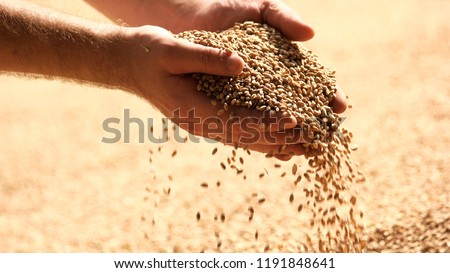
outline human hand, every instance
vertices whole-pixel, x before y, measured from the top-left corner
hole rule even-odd
[[[314,32],[312,28],[301,19],[297,13],[281,1],[275,0],[259,0],[243,1],[237,0],[223,1],[195,0],[192,4],[183,6],[181,11],[177,12],[181,17],[185,15],[185,18],[178,18],[178,20],[172,20],[168,28],[175,32],[178,32],[191,29],[198,29],[214,31],[228,29],[238,22],[250,21],[266,23],[279,30],[289,39],[295,41],[306,41],[310,39],[314,36]],[[343,113],[347,107],[346,97],[342,89],[338,88],[337,96],[330,105],[336,113]]]
[[[126,28],[126,38],[122,52],[128,61],[129,66],[126,70],[127,85],[123,88],[133,92],[147,100],[155,106],[166,116],[170,118],[182,128],[195,135],[216,139],[226,144],[235,145],[264,153],[273,153],[277,158],[287,160],[293,155],[303,155],[302,139],[293,140],[293,129],[297,124],[296,118],[287,114],[276,114],[270,117],[266,113],[252,109],[241,107],[230,107],[229,111],[218,115],[221,105],[212,105],[209,98],[197,90],[197,82],[187,74],[194,73],[203,73],[228,76],[234,76],[240,74],[245,63],[237,54],[195,44],[176,38],[169,32],[159,27],[146,26],[135,28]],[[283,147],[289,140],[291,144]]]
[[[261,113],[252,110],[241,108],[232,110],[233,114],[242,120],[250,116],[259,118],[257,123],[270,122],[273,126],[268,126],[270,133],[278,133],[274,142],[272,137],[261,137],[251,145],[241,143],[239,140],[248,128],[242,128],[242,124],[238,123],[231,132],[226,125],[230,117],[218,117],[222,124],[218,130],[223,134],[211,136],[209,131],[204,131],[205,121],[210,121],[212,117],[217,117],[217,111],[221,106],[211,106],[208,98],[195,90],[195,82],[185,74],[197,72],[211,74],[233,76],[239,74],[242,68],[242,62],[236,55],[226,56],[224,52],[176,40],[169,32],[160,29],[156,32],[165,37],[157,41],[156,51],[153,47],[153,39],[149,38],[144,44],[148,43],[149,52],[138,60],[147,60],[160,62],[158,66],[151,67],[161,76],[139,88],[134,88],[136,92],[156,106],[164,114],[170,117],[183,128],[194,134],[209,137],[218,137],[224,142],[234,142],[265,153],[275,152],[292,137],[293,132],[288,130],[295,126],[297,122],[288,117],[282,118],[278,117],[273,120],[262,119]],[[164,5],[170,6],[171,16],[159,16],[156,8],[152,10],[142,7],[138,13],[133,15],[132,20],[157,24],[165,27],[175,33],[189,29],[219,30],[228,28],[239,22],[250,20],[267,23],[281,30],[287,38],[297,41],[304,41],[310,39],[314,34],[312,28],[302,21],[294,11],[280,1],[265,1],[261,0],[245,1],[215,1],[195,0],[179,6],[174,6],[175,2],[180,3],[184,1],[154,1],[155,6]],[[337,97],[331,104],[335,112],[340,113],[346,110],[346,100],[343,91],[338,88]],[[289,153],[302,154],[303,150],[301,145],[288,145],[284,153],[283,159],[290,159]],[[233,59],[238,68],[226,70],[226,62]],[[191,115],[194,107],[196,111],[193,119],[185,119]],[[179,115],[186,118],[180,119],[174,115],[177,110]],[[136,72],[136,77],[148,73]],[[146,79],[139,79],[135,81],[141,83]],[[137,52],[142,55],[142,50]]]
[[[115,20],[119,19],[125,23],[132,26],[151,25],[157,25],[176,33],[188,30],[196,29],[213,31],[222,30],[232,27],[236,22],[253,21],[268,24],[278,29],[288,38],[295,41],[305,41],[311,39],[314,35],[314,30],[300,18],[297,13],[279,0],[250,0],[246,1],[236,0],[223,1],[219,0],[159,0],[149,1],[131,0],[127,1],[115,0],[84,0],[92,5],[111,18]],[[336,113],[343,113],[347,107],[346,97],[342,90],[338,89],[337,96],[331,105]]]

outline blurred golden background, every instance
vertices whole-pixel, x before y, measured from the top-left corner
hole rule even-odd
[[[160,116],[149,104],[122,91],[108,90],[65,82],[20,78],[2,75],[0,79],[0,243],[0,252],[150,252],[191,250],[173,247],[190,235],[188,230],[170,235],[170,230],[152,229],[145,215],[153,213],[154,206],[148,202],[147,186],[153,187],[152,176],[170,172],[175,173],[172,188],[177,198],[167,201],[161,211],[171,213],[164,228],[180,225],[186,220],[172,208],[194,206],[199,200],[199,173],[219,179],[224,175],[213,159],[209,158],[212,145],[190,145],[181,149],[194,150],[198,155],[153,158],[154,163],[150,165],[148,149],[159,147],[151,143],[139,144],[136,137],[131,144],[105,144],[100,141],[104,135],[101,122],[108,117],[123,117],[123,109],[131,109],[132,116],[144,119]],[[320,0],[316,1],[285,1],[316,29],[316,37],[305,44],[328,66],[336,69],[338,82],[350,98],[353,108],[347,111],[344,126],[352,131],[360,148],[355,157],[368,177],[366,183],[357,186],[368,232],[390,230],[396,225],[408,227],[421,221],[425,213],[432,213],[440,222],[450,218],[450,159],[449,155],[450,137],[450,85],[449,81],[450,69],[450,1],[440,0],[357,1],[353,0],[337,1]],[[31,2],[97,21],[109,21],[83,1],[35,1]],[[270,226],[283,225],[285,210],[268,203],[264,209],[272,216]],[[286,188],[268,182],[264,191],[272,190],[273,198],[286,198]],[[253,185],[234,185],[230,191],[238,189],[242,193],[251,193]],[[260,248],[247,247],[235,246],[236,251]],[[217,206],[227,201],[216,195]],[[174,143],[165,145],[164,149],[172,151]],[[207,243],[207,239],[199,239],[199,244]],[[195,169],[200,162],[203,169]],[[280,234],[279,240],[288,240]],[[233,197],[240,199],[238,191]],[[256,156],[255,163],[263,158]]]

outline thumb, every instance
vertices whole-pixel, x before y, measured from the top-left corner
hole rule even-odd
[[[172,50],[170,57],[170,67],[167,68],[170,73],[178,74],[197,73],[201,73],[225,76],[235,76],[240,74],[244,66],[244,61],[237,54],[227,50],[223,50],[196,44],[180,39],[176,46]]]

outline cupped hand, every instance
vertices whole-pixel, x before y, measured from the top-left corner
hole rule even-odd
[[[295,41],[306,41],[314,37],[314,30],[305,22],[300,17],[295,11],[281,1],[275,0],[260,0],[242,1],[238,0],[222,1],[197,0],[194,5],[186,5],[184,10],[178,13],[191,17],[192,19],[185,18],[180,20],[172,21],[170,28],[173,32],[178,32],[190,29],[200,29],[213,31],[222,30],[232,27],[236,22],[253,21],[261,23],[266,23],[279,30],[289,39]],[[347,102],[346,97],[342,89],[338,88],[337,96],[330,105],[336,113],[343,113],[347,107]]]
[[[222,107],[218,105],[212,105],[208,97],[197,90],[197,82],[188,74],[195,73],[203,73],[227,76],[234,76],[240,74],[244,66],[244,62],[237,54],[196,44],[180,39],[175,38],[170,32],[158,27],[144,26],[146,27],[128,28],[123,51],[127,54],[128,66],[126,75],[127,89],[142,97],[158,108],[164,115],[170,118],[182,128],[195,135],[218,140],[226,144],[235,145],[264,153],[271,153],[280,158],[286,160],[293,155],[303,155],[303,139],[296,138],[296,133],[294,128],[297,124],[296,118],[288,114],[263,112],[242,107],[232,107],[227,111],[220,111]]]
[[[234,76],[240,73],[244,65],[242,60],[237,54],[206,47],[175,38],[170,32],[162,28],[146,26],[147,27],[131,28],[131,41],[134,64],[128,76],[133,79],[132,90],[153,104],[165,115],[194,135],[217,139],[227,144],[237,145],[265,153],[272,153],[281,160],[288,160],[293,155],[303,154],[302,138],[296,138],[296,132],[292,129],[298,124],[293,116],[264,117],[262,112],[245,108],[233,108],[219,116],[220,105],[211,105],[209,98],[196,90],[196,83],[188,74],[195,73],[202,73],[227,76]],[[177,16],[175,20],[161,21],[161,25],[176,33],[191,29],[200,29],[214,31],[226,29],[232,26],[237,22],[250,21],[266,23],[278,29],[288,38],[295,41],[305,41],[314,37],[314,31],[291,9],[280,1],[259,0],[245,1],[232,0],[228,1],[216,1],[196,0],[174,12]],[[343,113],[348,108],[345,95],[340,88],[331,105],[336,113]]]
[[[288,38],[294,41],[306,41],[310,39],[314,36],[314,32],[312,28],[301,19],[297,13],[282,2],[278,0],[229,0],[225,1],[221,0],[155,0],[151,1],[131,0],[126,1],[118,0],[84,0],[109,17],[114,20],[120,20],[121,22],[131,26],[156,25],[164,28],[174,33],[195,29],[215,31],[222,30],[232,27],[236,22],[253,21],[268,24],[278,29]],[[345,111],[347,107],[346,96],[339,88],[336,99],[330,104],[336,113],[341,113]]]

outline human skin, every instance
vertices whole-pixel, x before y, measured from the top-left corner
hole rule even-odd
[[[239,21],[251,20],[265,22],[281,29],[288,38],[295,40],[307,40],[313,36],[313,31],[297,17],[295,13],[279,2],[267,1],[247,1],[242,4],[238,1],[226,1],[228,6],[212,1],[108,1],[109,6],[114,7],[125,14],[134,10],[142,10],[142,14],[135,16],[135,21],[129,21],[130,27],[108,24],[101,24],[70,16],[18,1],[0,1],[0,71],[24,75],[40,75],[51,78],[61,78],[113,88],[118,88],[138,95],[157,107],[163,114],[172,119],[183,128],[196,135],[210,137],[202,126],[202,122],[211,117],[216,117],[220,106],[211,106],[208,98],[196,90],[196,82],[187,74],[194,73],[204,73],[228,76],[239,75],[245,63],[237,54],[206,47],[175,38],[172,33],[192,28],[213,30],[226,28]],[[304,154],[301,143],[289,144],[281,154],[277,154],[280,146],[286,145],[286,139],[292,139],[292,129],[298,124],[294,117],[285,114],[277,114],[274,119],[264,119],[260,111],[238,107],[218,118],[221,134],[216,135],[224,142],[236,144],[264,153],[275,153],[279,159],[286,160],[292,156]],[[239,123],[225,127],[232,111],[234,118],[243,119],[254,116],[255,127],[261,135],[254,143],[240,143],[241,137],[246,131]],[[341,92],[332,105],[336,112],[342,112],[346,106]],[[154,2],[152,13],[146,14],[140,5],[147,5]],[[182,117],[188,117],[193,108],[195,112],[195,119],[188,118],[180,119],[173,114],[177,113]],[[89,1],[99,8],[102,1]],[[218,20],[217,16],[224,16],[225,20]],[[166,18],[179,18],[170,21]],[[262,122],[266,126],[259,126]]]

